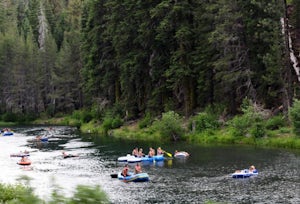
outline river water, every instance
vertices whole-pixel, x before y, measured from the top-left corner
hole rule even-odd
[[[227,203],[300,203],[300,151],[294,151],[248,147],[226,146],[197,146],[189,144],[179,143],[164,144],[147,142],[135,142],[107,137],[95,137],[91,135],[80,134],[76,129],[68,127],[55,127],[49,132],[48,127],[36,126],[34,127],[20,127],[14,128],[14,136],[0,137],[0,145],[1,149],[0,160],[2,164],[0,179],[0,183],[25,183],[21,178],[25,176],[30,178],[30,186],[34,187],[34,192],[41,198],[47,200],[52,191],[58,187],[65,196],[72,196],[77,185],[87,185],[94,186],[99,185],[107,194],[112,203],[204,203],[208,202]],[[134,147],[141,147],[146,151],[151,146],[156,148],[160,146],[167,151],[173,153],[176,149],[188,151],[191,155],[187,160],[167,158],[164,162],[148,163],[142,163],[143,172],[147,172],[150,177],[150,182],[136,183],[124,183],[115,178],[111,178],[110,174],[119,173],[125,163],[118,163],[117,158],[131,152]],[[245,179],[232,179],[230,175],[237,169],[247,168],[253,164],[260,171],[258,176]],[[22,167],[15,164],[20,158],[10,157],[10,154],[25,150],[31,151],[30,158],[33,164],[29,167]],[[38,143],[27,141],[38,135],[51,134],[48,143]],[[79,157],[63,159],[62,154],[63,149],[66,153],[79,154]],[[129,165],[132,170],[134,165]]]

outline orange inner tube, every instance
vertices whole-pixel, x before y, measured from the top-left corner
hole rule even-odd
[[[17,163],[20,165],[30,165],[31,163],[31,161],[28,161],[22,162],[21,161]]]

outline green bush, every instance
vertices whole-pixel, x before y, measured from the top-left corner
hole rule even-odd
[[[78,120],[84,123],[87,123],[93,119],[92,113],[90,111],[86,110],[77,110],[73,112],[71,118]]]
[[[81,119],[82,122],[86,123],[90,122],[93,118],[92,114],[88,111],[83,111]]]
[[[123,120],[119,117],[121,116],[117,116],[114,118],[110,117],[112,116],[108,116],[106,117],[105,117],[103,121],[101,126],[104,132],[104,134],[107,134],[108,131],[112,129],[118,128],[119,127],[123,124]]]
[[[265,134],[265,128],[263,120],[261,113],[256,111],[252,103],[245,99],[242,103],[241,108],[244,114],[235,116],[229,123],[231,129],[232,128],[234,136],[238,137],[240,136],[244,136],[251,135],[255,137],[263,137],[261,136]]]
[[[123,121],[120,117],[121,116],[118,116],[116,117],[112,120],[112,124],[111,125],[112,129],[119,128],[121,125],[122,127]]]
[[[150,126],[152,122],[152,118],[150,113],[146,113],[145,117],[138,123],[138,126],[140,129],[145,128]]]
[[[111,129],[112,129],[113,118],[109,118],[111,117],[107,118],[106,118],[103,120],[102,127],[104,130],[106,132]]]
[[[265,136],[266,132],[265,126],[264,126],[263,122],[258,122],[256,123],[251,127],[250,132],[253,137],[257,138],[261,138]]]
[[[74,195],[67,204],[97,204],[95,203],[100,204],[109,203],[109,201],[104,191],[101,190],[100,187],[92,187],[80,185],[76,189],[76,191]]]
[[[278,131],[279,133],[284,134],[291,134],[292,133],[292,129],[288,127],[281,127]]]
[[[1,120],[5,122],[10,122],[21,123],[30,122],[36,119],[36,117],[35,113],[28,113],[26,114],[18,113],[6,112],[8,113],[4,113],[1,117]]]
[[[249,118],[242,116],[235,116],[229,123],[229,125],[232,130],[233,136],[238,137],[247,135],[248,129],[251,125],[250,124]]]
[[[266,126],[265,124],[266,129],[270,130],[274,130],[279,129],[282,127],[286,126],[287,125],[286,118],[282,115],[278,115],[276,116],[275,116],[271,118],[266,121]]]
[[[0,203],[19,204],[39,204],[43,203],[56,204],[58,203],[63,204],[92,204],[96,203],[103,204],[110,203],[108,198],[106,194],[99,186],[93,187],[85,186],[81,185],[77,186],[76,190],[74,194],[71,198],[66,198],[59,190],[57,186],[51,194],[51,199],[47,202],[42,200],[34,195],[32,188],[21,185],[14,185],[0,184]]]
[[[153,123],[153,128],[160,133],[162,137],[166,138],[170,138],[172,140],[179,140],[182,135],[183,135],[184,131],[184,130],[181,125],[182,125],[182,119],[178,114],[173,111],[168,111],[170,112],[163,113],[162,116],[161,120],[158,120]]]
[[[290,108],[289,112],[292,124],[293,124],[293,130],[296,136],[300,137],[300,102],[299,100],[295,100],[292,107]]]
[[[2,116],[2,120],[5,122],[15,122],[19,119],[18,118],[17,114],[10,112],[6,112],[8,113],[4,113]]]
[[[0,184],[0,203],[15,203],[33,204],[37,203],[36,204],[42,203],[41,200],[34,195],[31,188],[24,187],[23,185],[12,185]]]
[[[216,129],[219,127],[219,123],[217,119],[214,115],[203,112],[202,112],[192,118],[191,119],[189,123],[189,129],[191,130],[199,133],[204,131],[208,129]]]

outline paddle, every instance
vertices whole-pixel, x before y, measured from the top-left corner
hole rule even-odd
[[[167,152],[164,150],[163,149],[164,152],[167,156],[172,157],[172,154],[168,152]]]

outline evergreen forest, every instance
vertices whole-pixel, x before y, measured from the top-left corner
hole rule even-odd
[[[294,0],[158,0],[11,0],[0,0],[0,114],[5,121],[20,119],[29,120],[46,115],[51,117],[63,114],[71,114],[77,110],[86,110],[92,112],[94,117],[101,118],[106,110],[114,110],[121,118],[134,119],[144,117],[148,112],[155,116],[168,111],[176,111],[187,118],[209,107],[214,107],[226,115],[235,115],[241,112],[240,107],[245,98],[275,114],[277,111],[287,114],[295,99],[299,98],[300,72],[299,62],[300,58],[300,0]]]

